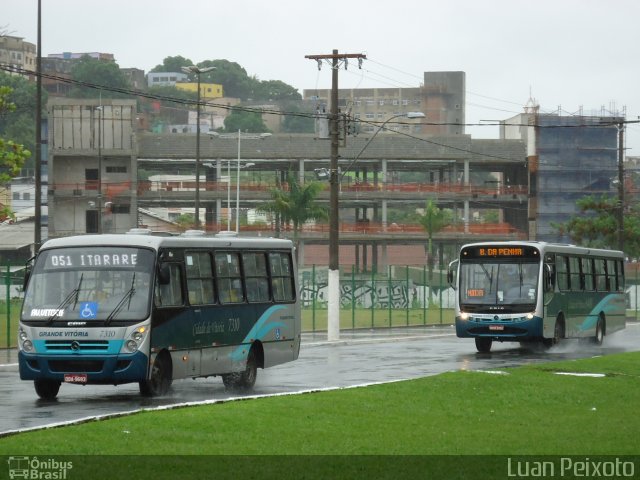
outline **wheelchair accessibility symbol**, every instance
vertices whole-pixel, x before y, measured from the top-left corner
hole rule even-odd
[[[79,314],[81,319],[94,319],[97,317],[98,303],[96,302],[81,302],[80,307]]]

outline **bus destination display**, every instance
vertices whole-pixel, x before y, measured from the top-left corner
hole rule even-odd
[[[507,246],[503,245],[497,246],[485,245],[487,246],[476,246],[463,249],[462,254],[462,258],[526,258],[535,259],[539,258],[539,254],[538,250],[530,246]]]

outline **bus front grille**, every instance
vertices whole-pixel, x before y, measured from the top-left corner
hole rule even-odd
[[[45,343],[45,347],[48,351],[61,352],[69,352],[82,350],[83,351],[106,351],[109,347],[108,341],[88,340],[47,340]]]

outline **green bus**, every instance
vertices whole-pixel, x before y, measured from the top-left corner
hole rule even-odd
[[[567,338],[588,338],[601,346],[604,336],[625,328],[626,305],[623,252],[541,242],[486,242],[463,245],[458,258],[449,265],[448,281],[456,291],[455,323],[457,336],[461,338],[474,338],[477,350],[483,353],[490,352],[493,341],[516,341],[525,344],[536,342],[550,347]]]
[[[33,380],[37,394],[44,399],[55,399],[62,384],[120,384],[137,382],[143,395],[158,396],[166,393],[174,379],[220,376],[227,388],[251,389],[256,379],[257,370],[297,359],[300,346],[300,306],[293,244],[290,240],[211,235],[193,230],[182,236],[158,236],[140,228],[126,234],[87,235],[53,239],[46,242],[28,268],[25,296],[19,326],[19,369],[22,380]]]

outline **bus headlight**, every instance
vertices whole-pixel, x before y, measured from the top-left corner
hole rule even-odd
[[[147,330],[147,327],[141,326],[132,331],[130,335],[130,339],[125,342],[124,347],[129,353],[135,353],[139,348],[145,338]]]
[[[35,349],[34,348],[33,344],[29,337],[29,336],[25,330],[21,329],[20,329],[18,334],[19,342],[21,349],[26,352],[31,352]]]
[[[529,313],[526,315],[526,319],[528,320],[532,320],[534,318],[534,314],[533,313]]]
[[[469,314],[466,312],[461,312],[460,315],[461,320],[465,321],[469,319]]]

